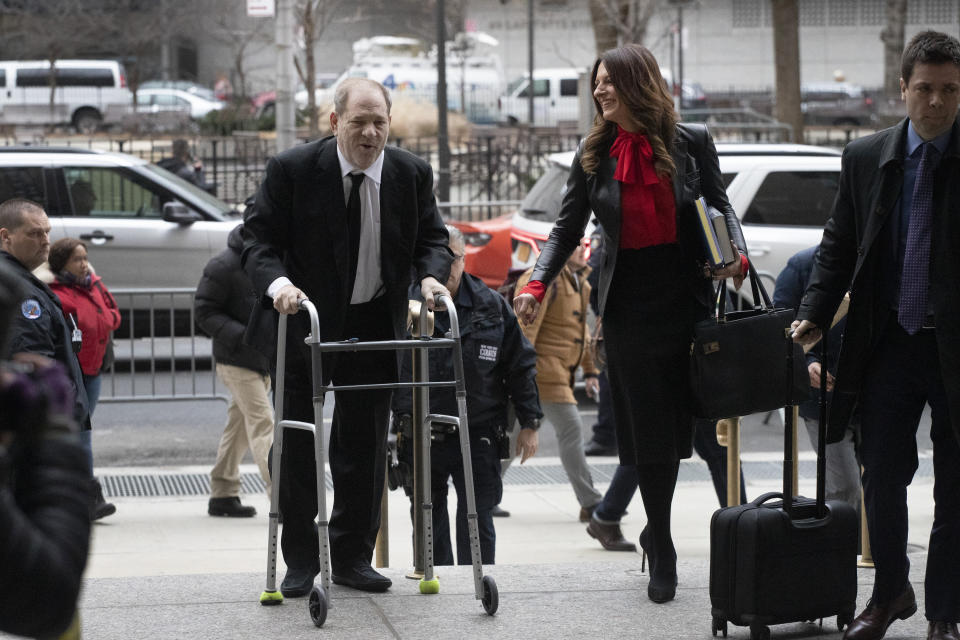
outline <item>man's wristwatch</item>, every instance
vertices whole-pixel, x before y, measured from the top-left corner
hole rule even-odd
[[[524,421],[521,425],[521,429],[531,429],[537,431],[540,427],[541,420],[537,418],[531,418]]]

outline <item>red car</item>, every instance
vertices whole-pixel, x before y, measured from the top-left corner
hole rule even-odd
[[[505,282],[512,260],[512,254],[510,234],[512,227],[512,213],[488,220],[471,222],[457,221],[450,221],[451,225],[457,227],[465,236],[465,271],[482,279],[489,288],[496,289]]]

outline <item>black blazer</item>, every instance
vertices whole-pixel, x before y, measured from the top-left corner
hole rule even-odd
[[[257,193],[254,204],[245,214],[242,262],[266,308],[273,304],[265,294],[267,288],[277,277],[286,276],[314,302],[318,310],[322,340],[331,341],[344,339],[344,320],[352,292],[348,290],[349,253],[345,198],[335,138],[329,137],[283,151],[267,163],[266,176]],[[381,222],[381,275],[390,307],[395,338],[404,336],[408,292],[412,266],[420,280],[429,275],[444,283],[448,276],[453,254],[448,247],[448,236],[434,200],[432,168],[418,157],[397,148],[386,147],[380,194]]]
[[[821,327],[827,326],[846,291],[850,290],[850,307],[838,364],[833,402],[828,421],[828,441],[833,442],[841,437],[855,409],[865,365],[881,337],[884,322],[891,312],[882,271],[883,261],[889,259],[882,240],[895,215],[903,185],[903,167],[908,119],[904,119],[898,125],[851,142],[844,151],[838,195],[826,226],[809,285],[799,309],[797,318],[809,320]],[[960,124],[954,122],[949,143],[935,175],[931,241],[930,302],[934,312],[940,364],[955,433],[960,437],[960,250],[960,157]]]
[[[621,221],[619,182],[613,178],[618,160],[609,156],[608,148],[600,151],[600,164],[594,175],[586,175],[580,163],[583,146],[582,142],[575,156],[567,183],[559,217],[535,266],[531,279],[549,283],[560,271],[581,238],[592,209],[602,226],[605,246],[609,248],[600,268],[598,306],[602,316],[616,263]],[[703,276],[702,270],[706,257],[699,231],[694,201],[702,195],[714,207],[725,214],[730,238],[745,255],[746,245],[739,222],[727,198],[720,172],[715,146],[705,125],[678,124],[671,154],[676,168],[673,185],[676,208],[678,242],[688,265],[695,296],[705,308],[712,307],[712,280]]]

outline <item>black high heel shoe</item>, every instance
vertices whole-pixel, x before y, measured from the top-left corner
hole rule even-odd
[[[675,598],[678,581],[676,569],[676,552],[673,553],[672,569],[658,571],[658,559],[656,551],[650,544],[648,529],[645,527],[641,533],[639,541],[642,551],[641,573],[645,571],[646,567],[647,549],[650,548],[650,578],[648,584],[648,598],[655,603],[665,603]]]

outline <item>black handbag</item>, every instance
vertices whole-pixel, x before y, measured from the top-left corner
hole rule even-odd
[[[749,277],[755,307],[747,310],[726,312],[726,289],[724,280],[717,287],[716,316],[695,324],[690,354],[690,378],[695,414],[699,418],[717,419],[742,416],[796,404],[807,397],[809,385],[802,347],[791,340],[791,324],[795,317],[794,309],[775,309],[752,264],[749,264]]]

